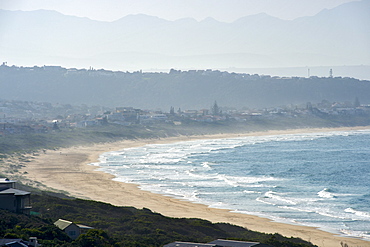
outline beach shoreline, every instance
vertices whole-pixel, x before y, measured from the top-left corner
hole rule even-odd
[[[49,150],[36,156],[32,156],[31,162],[27,162],[18,172],[31,181],[36,181],[52,189],[64,192],[71,196],[79,198],[100,201],[119,206],[132,206],[138,208],[146,208],[166,216],[180,218],[200,218],[215,222],[225,222],[245,227],[251,230],[268,233],[278,233],[287,237],[298,237],[311,242],[319,246],[332,247],[340,247],[342,242],[352,246],[370,246],[370,242],[355,238],[343,237],[311,227],[276,222],[261,217],[233,212],[229,210],[212,208],[207,206],[177,199],[171,197],[142,190],[135,184],[113,181],[114,175],[95,170],[97,166],[89,165],[97,162],[100,155],[107,152],[121,150],[126,148],[143,146],[147,144],[157,144],[170,143],[203,139],[218,139],[251,136],[275,135],[356,130],[370,129],[369,125],[364,127],[322,128],[302,129],[282,130],[233,134],[204,135],[200,136],[184,136],[159,139],[127,140],[116,142],[66,148],[62,148],[58,150]]]

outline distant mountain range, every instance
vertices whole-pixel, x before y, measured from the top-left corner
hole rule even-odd
[[[0,61],[21,65],[62,65],[68,67],[90,67],[123,70],[186,68],[227,68],[231,67],[246,68],[317,66],[370,65],[370,0],[364,0],[347,3],[330,10],[325,10],[314,16],[299,18],[291,21],[278,19],[262,13],[241,18],[231,23],[220,22],[211,18],[199,21],[190,18],[170,21],[147,15],[130,15],[113,22],[105,22],[64,15],[54,11],[41,10],[28,12],[0,10]]]

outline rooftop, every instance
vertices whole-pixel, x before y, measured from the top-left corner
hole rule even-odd
[[[259,242],[248,242],[242,241],[228,240],[218,239],[208,243],[210,244],[214,244],[218,246],[236,247],[251,247],[260,244]]]
[[[4,195],[7,194],[12,194],[16,196],[25,195],[32,194],[29,192],[20,190],[12,188],[5,188],[7,189],[0,190],[0,194]]]
[[[62,230],[66,229],[66,228],[72,224],[74,224],[74,223],[73,222],[62,219],[58,219],[54,224],[55,225]],[[80,224],[76,224],[74,225],[76,225],[81,229],[86,229],[84,230],[93,229],[93,227],[92,227]]]
[[[173,242],[163,246],[166,247],[251,247],[253,246],[258,247],[256,246],[263,247],[271,247],[271,246],[263,244],[258,243],[260,242],[252,242],[240,241],[230,240],[218,239],[208,243],[202,243],[182,242]]]
[[[214,244],[199,243],[183,242],[175,242],[171,243],[163,246],[166,247],[222,247]]]
[[[55,225],[62,230],[63,230],[69,226],[69,225],[73,224],[73,222],[61,219],[58,219],[55,223],[54,221],[54,225]]]
[[[0,178],[0,184],[5,184],[14,183],[17,181],[10,180],[7,178]]]

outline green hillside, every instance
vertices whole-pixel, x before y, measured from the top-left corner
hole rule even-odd
[[[32,203],[34,214],[30,216],[11,213],[0,209],[0,238],[20,238],[27,239],[31,236],[35,236],[44,247],[53,246],[130,246],[140,247],[159,246],[175,241],[209,242],[215,239],[222,238],[249,241],[255,241],[272,245],[272,246],[301,247],[315,246],[298,238],[287,238],[277,234],[265,234],[251,231],[241,227],[223,223],[213,224],[209,221],[198,219],[176,218],[166,217],[160,214],[152,212],[148,209],[138,209],[131,207],[119,207],[100,202],[77,199],[64,199],[48,195],[43,194],[39,195],[32,195]],[[75,241],[70,240],[64,233],[52,224],[60,218],[96,228],[82,235]]]

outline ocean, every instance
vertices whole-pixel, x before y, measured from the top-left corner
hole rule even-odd
[[[370,129],[360,131],[341,131],[301,134],[292,134],[189,141],[167,144],[154,144],[105,153],[100,156],[100,162],[95,164],[102,171],[115,175],[115,181],[138,184],[141,189],[196,203],[200,203],[216,208],[228,209],[234,212],[256,215],[284,223],[317,227],[325,231],[370,241]]]

